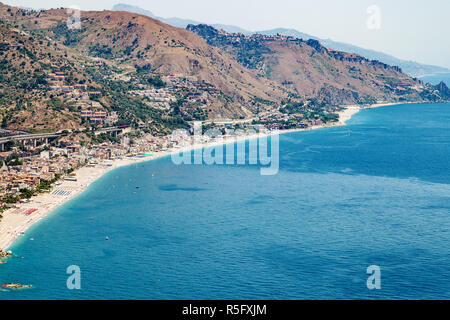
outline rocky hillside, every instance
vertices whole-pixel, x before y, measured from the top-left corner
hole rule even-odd
[[[240,33],[250,35],[254,33],[266,35],[273,35],[282,34],[305,40],[310,39],[318,40],[321,44],[327,48],[331,48],[335,50],[358,54],[372,60],[378,60],[384,63],[394,66],[400,66],[404,72],[413,77],[419,77],[430,74],[449,73],[450,71],[446,68],[431,65],[427,65],[411,61],[402,60],[387,54],[373,50],[363,48],[350,44],[334,41],[330,39],[323,39],[293,29],[279,28],[268,30],[263,30],[255,32],[246,30],[236,26],[231,25],[213,24],[209,24],[219,30],[223,30],[230,33]],[[112,10],[123,11],[127,11],[149,16],[173,26],[181,28],[185,28],[189,25],[198,25],[203,23],[187,19],[177,18],[167,18],[159,17],[147,10],[138,7],[125,4],[117,4],[113,6]]]
[[[80,28],[70,28],[70,14],[64,9],[33,11],[7,6],[0,3],[0,31],[2,35],[0,46],[0,119],[2,127],[32,131],[52,131],[127,124],[165,134],[175,127],[186,127],[191,120],[242,119],[286,119],[282,114],[289,114],[290,125],[320,120],[324,122],[335,121],[334,111],[341,104],[429,100],[438,101],[444,98],[445,87],[428,87],[402,73],[400,69],[356,55],[327,49],[314,40],[304,41],[293,37],[231,34],[203,25],[191,26],[186,30],[170,26],[152,18],[134,13],[117,11],[81,12]]]
[[[189,25],[187,29],[200,35],[211,45],[221,48],[234,56],[242,64],[248,68],[256,70],[260,75],[268,79],[280,81],[286,88],[295,90],[298,95],[319,100],[331,104],[368,103],[379,101],[405,101],[422,99],[420,93],[424,88],[421,82],[406,75],[397,67],[392,67],[378,61],[373,61],[357,55],[324,48],[317,40],[310,39],[306,41],[289,36],[277,35],[270,36],[258,34],[254,35],[232,34],[217,30],[210,26],[204,25]]]
[[[447,68],[431,65],[422,64],[412,61],[403,60],[387,54],[377,51],[363,48],[350,44],[334,41],[330,39],[322,39],[293,29],[279,28],[255,32],[260,34],[273,35],[280,34],[293,36],[294,38],[310,39],[318,40],[321,44],[327,48],[331,48],[335,50],[358,54],[358,55],[363,56],[371,60],[377,60],[393,66],[398,66],[402,68],[403,72],[413,77],[418,77],[429,74],[448,73],[450,72]]]
[[[52,10],[40,12],[26,12],[25,15],[13,8],[11,12],[7,12],[8,7],[2,6],[0,10],[0,18],[27,31],[36,32],[51,38],[73,49],[86,56],[98,58],[110,61],[119,66],[126,66],[143,68],[148,72],[165,75],[184,76],[199,81],[203,81],[224,93],[209,106],[213,116],[249,115],[253,112],[252,107],[255,96],[261,99],[277,101],[287,96],[287,90],[278,83],[261,78],[235,61],[231,56],[219,49],[208,45],[202,38],[188,31],[170,26],[152,18],[127,12],[110,11],[92,12],[81,12],[81,30],[69,30],[66,24],[68,17],[66,10]]]
[[[109,81],[107,77],[114,73],[115,69],[107,63],[85,57],[74,50],[38,33],[29,33],[0,21],[0,119],[2,128],[23,130],[33,132],[52,132],[64,130],[74,130],[91,127],[90,123],[82,119],[81,115],[82,111],[101,111],[106,113],[115,112],[119,114],[116,124],[127,123],[141,123],[151,118],[157,128],[171,127],[171,124],[183,123],[182,118],[167,116],[163,119],[161,112],[147,107],[141,100],[127,94],[128,90],[137,88],[136,84],[128,84],[123,81]]]
[[[70,105],[64,105],[52,95],[49,89],[49,83],[44,71],[56,66],[67,73],[69,83],[80,82],[96,86],[93,82],[87,79],[85,75],[79,71],[79,63],[67,49],[59,45],[31,35],[17,29],[0,24],[0,112],[2,120],[2,127],[8,127],[14,129],[33,129],[45,131],[52,129],[73,129],[80,126],[81,121],[75,117]]]

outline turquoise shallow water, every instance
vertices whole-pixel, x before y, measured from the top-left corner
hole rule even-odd
[[[32,289],[17,291],[0,291],[0,299],[363,299],[450,299],[450,246],[450,171],[448,167],[450,154],[450,104],[411,104],[362,111],[353,117],[348,126],[287,134],[280,137],[280,173],[274,176],[261,176],[257,166],[189,165],[176,166],[167,158],[114,170],[96,182],[83,194],[60,208],[33,228],[12,247],[16,256],[0,267],[0,283],[15,282],[34,285]],[[81,291],[71,291],[66,288],[66,267],[77,264],[81,269]],[[381,290],[371,291],[366,288],[366,268],[371,265],[381,266]]]

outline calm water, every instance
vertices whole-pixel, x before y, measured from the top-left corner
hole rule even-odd
[[[254,166],[174,166],[168,158],[114,170],[92,185],[84,194],[68,203],[29,231],[12,248],[16,256],[0,267],[0,283],[11,282],[34,285],[32,289],[17,291],[0,291],[0,299],[345,299],[450,299],[450,173],[450,104],[412,104],[361,111],[351,119],[349,126],[283,135],[280,139],[280,173],[275,176],[260,176],[259,168]],[[66,268],[70,265],[79,265],[82,273],[82,291],[71,291],[66,288]],[[366,269],[370,265],[380,265],[382,290],[368,291]]]

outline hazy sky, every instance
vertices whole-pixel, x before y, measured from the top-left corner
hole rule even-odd
[[[316,36],[357,45],[365,48],[379,50],[403,59],[444,66],[450,68],[450,0],[317,0],[228,0],[224,1],[206,0],[113,0],[0,0],[11,5],[40,8],[68,7],[75,4],[83,10],[95,10],[110,9],[115,3],[124,3],[138,6],[151,11],[158,16],[187,18],[208,23],[232,24],[253,31],[282,27],[295,29]],[[367,28],[368,13],[367,8],[375,4],[380,10],[380,29]]]

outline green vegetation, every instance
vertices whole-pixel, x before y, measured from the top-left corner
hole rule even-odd
[[[276,106],[276,102],[260,98],[255,96],[253,99],[255,102],[263,104],[270,106]]]
[[[319,118],[319,119],[326,123],[335,122],[339,121],[339,115],[336,113],[320,112],[319,114],[318,112]]]
[[[166,87],[166,83],[164,81],[160,80],[162,79],[158,76],[154,77],[149,77],[147,80],[148,84],[149,84],[158,89],[161,88]]]
[[[23,162],[16,153],[9,155],[5,160],[6,165],[10,167],[17,166],[19,166],[23,164]]]
[[[106,59],[111,59],[115,57],[112,52],[112,48],[107,45],[94,44],[89,47],[89,55]]]
[[[366,105],[370,105],[375,104],[377,103],[377,99],[375,97],[369,96],[360,96],[358,99],[358,104]]]
[[[244,41],[239,49],[237,53],[237,60],[246,67],[250,69],[257,69],[264,64],[264,56],[262,55],[269,54],[272,52],[264,43],[255,41]],[[271,73],[271,68],[269,65],[266,71],[266,76],[270,77]]]
[[[284,107],[280,108],[280,112],[287,114],[293,114],[300,113],[304,111],[304,103],[302,102],[288,102]]]
[[[68,29],[67,24],[65,23],[58,23],[55,27],[49,30],[49,31],[53,32],[55,38],[62,42],[64,45],[69,46],[74,46],[80,42],[86,36],[85,31],[87,30],[83,28],[81,29]]]
[[[116,137],[112,137],[112,136],[106,133],[102,133],[98,135],[96,135],[92,132],[85,133],[91,140],[93,144],[101,144],[106,142],[119,143],[120,143],[120,138]]]
[[[128,95],[128,91],[140,89],[132,83],[119,80],[108,80],[107,75],[112,74],[115,70],[105,64],[100,68],[87,68],[88,72],[94,81],[103,87],[102,95],[106,97],[110,109],[117,112],[119,116],[119,122],[115,125],[130,125],[136,128],[141,124],[150,121],[154,127],[161,127],[170,130],[178,128],[186,128],[190,127],[180,114],[178,110],[169,115],[165,115],[161,110],[150,107],[140,98]],[[167,86],[161,79],[159,75],[148,76],[143,70],[150,68],[145,66],[137,69],[136,79],[142,83],[151,84],[158,88]]]
[[[49,191],[54,183],[58,181],[61,177],[61,175],[60,174],[56,174],[54,179],[50,180],[43,180],[36,188],[36,192],[42,193],[43,192]]]
[[[189,25],[187,29],[198,34],[206,40],[209,45],[222,48],[229,48],[235,54],[237,59],[241,64],[250,69],[259,69],[264,63],[264,55],[272,53],[269,47],[267,47],[263,41],[257,41],[243,37],[240,37],[238,46],[236,43],[234,38],[227,35],[219,33],[215,28],[207,25]]]

